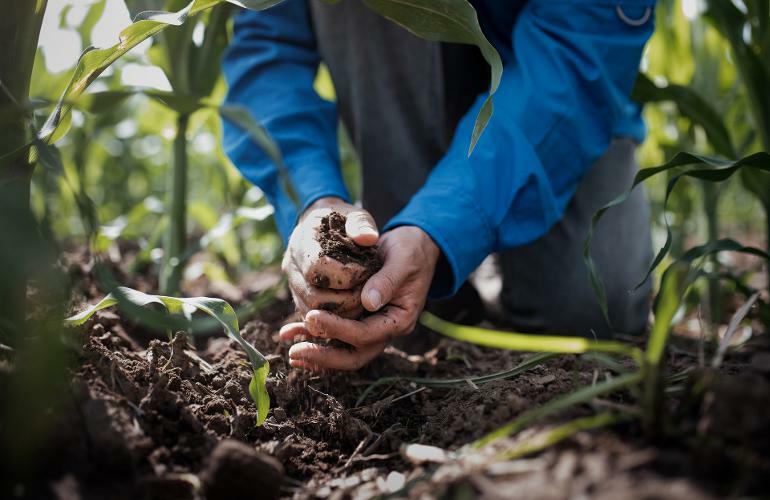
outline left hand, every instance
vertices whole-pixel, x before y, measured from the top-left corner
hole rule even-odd
[[[425,304],[427,293],[433,277],[440,250],[427,233],[415,226],[400,226],[384,234],[379,240],[379,251],[384,263],[382,269],[371,277],[364,286],[361,293],[361,300],[365,310],[375,313],[359,320],[346,319],[324,310],[310,310],[305,316],[304,321],[285,325],[280,332],[281,340],[290,341],[301,335],[327,339],[337,339],[353,346],[352,350],[306,342],[295,343],[289,350],[290,366],[318,371],[331,370],[357,370],[381,353],[389,341],[396,337],[411,333]]]

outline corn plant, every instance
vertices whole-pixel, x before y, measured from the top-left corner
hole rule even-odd
[[[252,369],[252,377],[249,386],[249,393],[258,410],[257,426],[264,422],[270,407],[270,400],[265,385],[270,366],[265,357],[240,335],[237,316],[232,306],[225,301],[217,298],[201,297],[180,298],[158,295],[150,295],[125,287],[117,287],[114,293],[109,294],[95,304],[66,319],[65,324],[72,326],[82,325],[97,312],[116,305],[126,307],[128,312],[134,317],[148,317],[148,311],[140,311],[136,309],[152,304],[158,304],[173,314],[184,314],[188,319],[195,310],[205,313],[215,319],[224,329],[228,336],[237,342],[246,353]]]
[[[698,49],[694,55],[698,63],[697,80],[688,85],[666,84],[657,85],[648,77],[641,75],[634,92],[634,97],[642,103],[659,102],[673,102],[680,114],[702,129],[713,152],[726,160],[735,160],[757,150],[770,151],[770,98],[767,94],[767,85],[770,80],[770,11],[764,1],[746,1],[743,11],[735,3],[709,0],[703,17],[721,36],[729,48],[736,71],[741,92],[732,94],[738,99],[744,99],[751,121],[747,130],[732,130],[726,126],[724,114],[713,104],[719,96],[714,86],[717,79],[716,64],[728,64],[718,46],[709,53],[704,47],[704,24],[699,18],[691,25],[693,44]],[[760,169],[750,168],[741,170],[740,177],[745,188],[756,196],[765,211],[767,248],[770,248],[770,174]],[[713,183],[704,183],[704,211],[707,215],[709,240],[718,239],[717,212],[718,193]],[[711,314],[719,310],[719,302],[712,297]],[[767,269],[768,284],[770,285],[770,265]],[[711,295],[719,294],[712,286]]]
[[[557,354],[601,355],[596,359],[617,372],[615,377],[580,389],[525,412],[512,421],[478,440],[455,456],[481,448],[517,433],[544,418],[576,405],[588,403],[597,397],[628,390],[637,398],[641,411],[624,413],[612,412],[581,418],[540,433],[512,448],[507,448],[495,455],[497,459],[512,459],[537,451],[563,440],[579,431],[610,425],[624,420],[640,419],[648,436],[660,435],[664,414],[664,389],[667,383],[681,380],[685,374],[675,374],[666,379],[664,357],[673,322],[682,305],[682,299],[698,280],[708,276],[703,270],[704,263],[717,253],[728,251],[746,253],[770,261],[770,254],[762,249],[746,246],[729,239],[721,239],[691,248],[667,267],[663,274],[654,309],[655,319],[644,351],[625,342],[590,339],[559,335],[536,335],[497,331],[450,323],[424,311],[420,319],[423,325],[450,338],[483,346],[509,350],[552,354],[538,354],[508,372],[470,379],[484,381],[488,378],[511,378]],[[680,153],[664,165],[641,170],[628,190],[597,211],[586,239],[584,256],[596,294],[606,317],[608,316],[604,288],[590,254],[590,246],[594,228],[608,210],[626,200],[635,187],[654,176],[674,172],[666,191],[666,200],[681,179],[689,178],[717,184],[746,170],[770,173],[770,154],[758,153],[734,162],[685,153]],[[714,360],[715,367],[724,355],[733,332],[748,313],[758,295],[754,295],[746,305],[736,312]],[[664,260],[672,243],[669,229],[664,247],[657,254],[646,275],[640,278],[643,283]],[[457,381],[440,381],[428,379],[405,378],[413,383],[426,386],[453,386]],[[381,380],[368,388],[359,401],[385,381]],[[620,361],[632,361],[635,367],[629,371]]]

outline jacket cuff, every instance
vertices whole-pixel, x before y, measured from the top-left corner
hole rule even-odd
[[[429,299],[441,299],[453,295],[472,272],[494,248],[495,233],[487,218],[471,196],[452,187],[431,185],[429,191],[424,189],[416,195],[406,207],[385,225],[383,232],[399,226],[409,225],[418,227],[427,233],[441,250],[441,254],[428,295]]]

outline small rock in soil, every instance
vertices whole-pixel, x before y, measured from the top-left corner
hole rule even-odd
[[[249,498],[272,499],[279,497],[283,474],[283,466],[275,459],[257,451],[250,446],[236,440],[228,439],[219,443],[213,451],[204,470],[201,475],[207,500]]]

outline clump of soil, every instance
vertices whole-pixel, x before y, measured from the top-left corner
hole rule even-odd
[[[347,235],[345,227],[346,221],[346,216],[333,210],[329,215],[322,218],[317,238],[321,246],[320,256],[327,256],[345,264],[353,263],[361,265],[367,272],[363,275],[363,280],[367,279],[382,267],[382,262],[378,254],[376,246],[367,247],[358,245]]]

